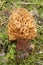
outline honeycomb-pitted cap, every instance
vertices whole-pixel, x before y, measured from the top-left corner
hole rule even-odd
[[[7,27],[7,33],[10,41],[11,40],[16,40],[21,38],[24,39],[32,39],[36,36],[37,32],[37,27],[35,22],[33,21],[35,21],[33,16],[31,15],[29,11],[23,8],[18,8],[14,10],[10,16],[9,19]]]

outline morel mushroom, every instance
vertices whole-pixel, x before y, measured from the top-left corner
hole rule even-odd
[[[18,52],[20,52],[20,53],[19,57],[18,56],[18,55],[16,56],[19,58],[21,57],[26,57],[32,52],[31,48],[32,50],[31,44],[27,41],[25,40],[30,40],[34,38],[36,36],[37,32],[37,27],[35,21],[34,23],[34,18],[33,17],[30,13],[30,12],[23,8],[19,8],[15,10],[14,10],[11,15],[10,14],[9,21],[7,26],[8,30],[7,28],[7,33],[10,41],[11,40],[17,40],[16,50],[17,50],[17,54],[18,54]],[[23,55],[22,53],[23,51]]]
[[[35,24],[33,16],[30,14],[30,12],[23,8],[19,8],[15,10],[14,10],[9,18],[9,21],[7,27],[8,28],[7,33],[9,37],[9,40],[16,40],[21,38],[24,39],[32,39],[36,36],[37,32],[36,22]]]

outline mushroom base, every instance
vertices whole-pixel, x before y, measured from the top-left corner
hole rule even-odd
[[[16,58],[20,59],[24,59],[29,57],[29,56],[34,50],[34,45],[29,42],[28,40],[20,39],[17,41],[16,50],[17,54],[16,52]]]

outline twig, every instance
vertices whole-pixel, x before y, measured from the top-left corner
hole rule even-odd
[[[33,16],[37,18],[37,20],[38,20],[43,22],[43,18],[42,20],[39,16],[35,15]]]
[[[37,40],[33,39],[33,42],[35,40],[38,45],[39,43],[40,47],[41,48],[43,49],[43,45],[39,42]]]
[[[23,2],[13,2],[16,4],[27,4],[38,5],[43,5],[43,3],[35,3]]]
[[[6,23],[7,23],[9,19],[8,17],[7,21],[6,21],[2,23],[1,23],[0,27],[1,26]]]
[[[43,29],[43,27],[41,25],[37,25],[37,27]]]

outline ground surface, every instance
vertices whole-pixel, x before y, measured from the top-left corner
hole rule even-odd
[[[0,65],[43,65],[43,0],[0,0]],[[6,29],[7,31],[6,26],[8,22],[8,19],[10,15],[13,10],[14,9],[19,7],[25,8],[30,11],[30,13],[34,16],[35,20],[35,21],[37,24],[37,29],[38,29],[37,33],[37,37],[29,42],[31,42],[31,43],[35,45],[35,52],[31,54],[28,58],[29,59],[22,59],[24,60],[20,59],[19,61],[15,60],[16,52],[15,48],[16,50],[16,41],[11,42],[11,41],[8,40],[8,35],[7,37],[6,31]],[[18,62],[19,62],[19,63],[18,64]]]

